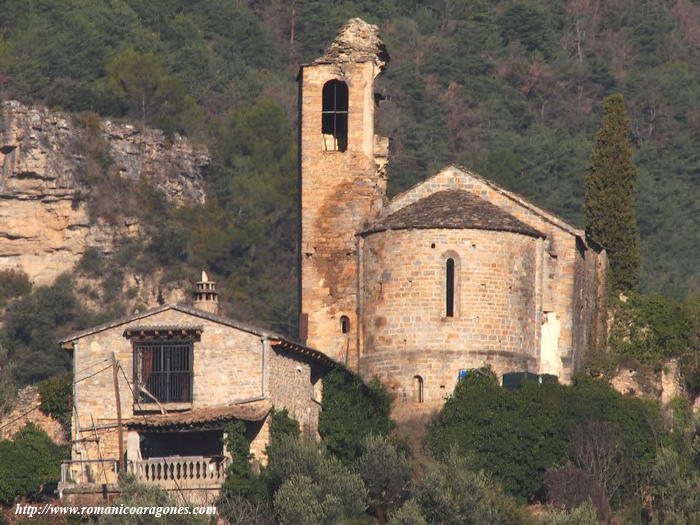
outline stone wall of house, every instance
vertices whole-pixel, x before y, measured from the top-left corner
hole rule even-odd
[[[2,414],[0,418],[0,440],[13,440],[17,433],[30,423],[47,433],[50,438],[57,444],[63,445],[68,443],[68,439],[65,431],[60,422],[45,414],[40,409],[41,399],[37,388],[33,386],[27,386],[18,392],[17,396],[12,406],[12,410],[6,414]]]
[[[356,355],[357,242],[355,236],[366,221],[379,212],[386,187],[386,178],[383,168],[388,151],[388,141],[374,136],[374,79],[380,69],[372,60],[359,63],[329,63],[304,66],[300,71],[301,101],[301,254],[301,337],[309,346],[321,349],[332,357],[344,362],[348,355]],[[348,125],[348,143],[346,151],[326,151],[322,132],[322,92],[324,83],[337,78],[347,84],[349,92]],[[347,336],[340,331],[340,317],[344,315],[350,318],[350,331]]]
[[[320,412],[320,400],[315,400],[315,382],[321,380],[315,372],[318,365],[313,363],[309,359],[292,354],[284,350],[273,347],[271,355],[269,382],[270,389],[269,393],[272,403],[276,410],[287,409],[289,413],[299,424],[303,434],[314,438],[318,437],[318,420]]]
[[[123,419],[131,418],[139,407],[135,406],[133,395],[133,350],[131,342],[123,336],[125,328],[142,325],[201,325],[203,329],[200,342],[194,343],[193,367],[194,371],[192,408],[229,404],[241,400],[260,397],[264,394],[262,367],[262,343],[259,336],[175,310],[167,310],[148,317],[117,326],[79,339],[74,354],[74,367],[79,371],[88,366],[102,362],[108,365],[113,351],[127,376],[119,374],[118,379]],[[114,424],[116,420],[116,406],[112,370],[108,369],[83,381],[79,381],[103,367],[99,365],[77,375],[75,398],[81,428]],[[90,442],[80,443],[73,448],[72,459],[118,458],[118,443],[116,429],[107,428],[92,432],[80,432],[80,438],[99,438],[99,443]],[[158,411],[156,404],[140,404],[140,408]],[[99,481],[105,476],[98,470],[89,476]],[[113,473],[107,472],[108,482],[112,482]]]

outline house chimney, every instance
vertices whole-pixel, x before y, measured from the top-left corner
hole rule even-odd
[[[216,290],[216,283],[210,280],[205,271],[203,269],[200,282],[196,282],[196,289],[194,293],[194,304],[195,308],[215,314],[218,314],[218,293]]]

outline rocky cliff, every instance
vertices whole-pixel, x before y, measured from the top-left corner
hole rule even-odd
[[[205,202],[202,171],[209,161],[208,151],[179,136],[168,139],[161,131],[94,118],[80,120],[66,113],[52,112],[44,108],[29,108],[16,101],[0,103],[0,270],[21,269],[37,284],[48,284],[59,274],[72,268],[90,245],[107,254],[113,251],[115,239],[138,234],[141,226],[129,210],[124,210],[117,219],[108,221],[89,212],[89,199],[95,197],[95,188],[90,188],[90,179],[84,175],[96,148],[86,148],[85,144],[99,144],[102,161],[103,177],[118,179],[123,192],[141,192],[144,183],[160,191],[169,202],[176,205]],[[104,199],[114,199],[119,195],[100,195]]]

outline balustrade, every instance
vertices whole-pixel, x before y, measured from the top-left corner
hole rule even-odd
[[[195,457],[168,457],[166,458],[153,458],[137,461],[129,461],[127,470],[136,477],[139,482],[156,484],[164,488],[217,487],[224,482],[227,459],[222,457],[215,458]]]

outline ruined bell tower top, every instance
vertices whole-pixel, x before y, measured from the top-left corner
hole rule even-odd
[[[336,64],[373,61],[379,68],[383,69],[389,59],[385,46],[379,35],[379,30],[378,26],[370,24],[359,18],[352,18],[340,30],[337,36],[326,49],[323,56],[315,60],[313,64],[321,64],[336,63]]]

